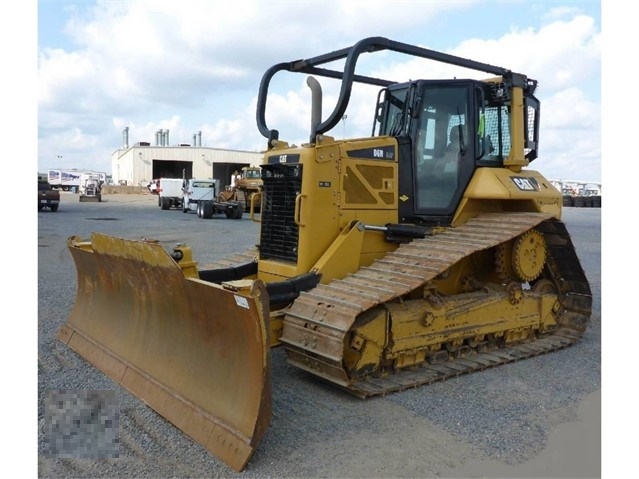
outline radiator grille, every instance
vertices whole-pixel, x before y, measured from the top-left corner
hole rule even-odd
[[[272,165],[262,165],[263,193],[261,212],[260,259],[268,259],[297,262],[299,229],[294,220],[295,202],[296,196],[301,192],[302,164],[274,164]]]

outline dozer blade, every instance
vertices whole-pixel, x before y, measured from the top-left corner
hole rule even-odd
[[[127,240],[94,233],[89,244],[76,237],[69,238],[68,245],[77,269],[77,297],[68,321],[58,332],[59,339],[106,374],[115,380],[235,470],[243,470],[270,422],[271,402],[268,327],[268,295],[261,281],[250,282],[247,289],[230,289],[185,276],[178,264],[162,246],[153,242]]]

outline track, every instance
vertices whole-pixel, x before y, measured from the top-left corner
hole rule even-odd
[[[535,341],[493,351],[475,354],[462,358],[436,365],[430,364],[400,370],[389,376],[378,378],[370,378],[353,384],[347,388],[349,392],[360,397],[377,396],[403,390],[494,367],[527,358],[559,350],[571,345],[582,336],[573,330],[566,328],[562,328],[553,334],[539,339]]]
[[[535,356],[570,346],[580,338],[590,318],[591,302],[590,288],[564,224],[541,213],[492,213],[478,216],[459,227],[399,246],[397,250],[353,274],[301,294],[285,315],[282,341],[285,345],[290,363],[344,388],[353,394],[362,397],[385,394]],[[472,354],[466,357],[439,364],[424,364],[378,378],[370,377],[360,381],[352,380],[344,368],[343,353],[345,339],[358,316],[376,306],[402,297],[431,280],[457,262],[474,252],[493,247],[518,236],[536,226],[544,235],[548,247],[547,276],[554,284],[558,292],[563,309],[559,314],[557,330],[536,340],[496,350]]]

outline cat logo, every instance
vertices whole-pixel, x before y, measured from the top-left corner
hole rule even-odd
[[[536,179],[531,177],[513,177],[511,178],[517,188],[523,191],[539,191],[539,185]]]

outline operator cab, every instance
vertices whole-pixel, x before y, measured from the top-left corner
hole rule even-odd
[[[261,177],[261,170],[258,168],[248,168],[244,170],[244,177],[247,179],[260,179]]]
[[[449,224],[476,168],[480,166],[502,167],[511,150],[510,111],[502,84],[467,80],[422,80],[407,83],[395,84],[379,91],[373,136],[389,135],[397,138],[399,146],[399,198],[409,198],[400,202],[399,213],[400,221],[433,224]]]

